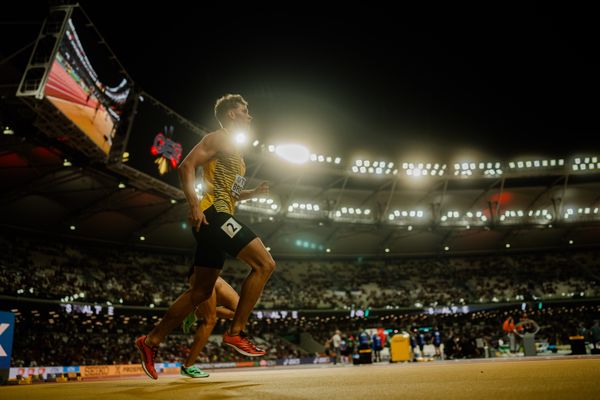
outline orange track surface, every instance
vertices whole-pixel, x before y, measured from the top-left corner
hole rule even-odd
[[[201,399],[325,399],[361,399],[494,399],[526,400],[551,399],[600,399],[600,358],[580,359],[550,359],[505,361],[441,362],[410,364],[388,364],[349,366],[314,366],[283,369],[271,368],[246,370],[212,371],[210,378],[194,379],[177,376],[160,377],[156,382],[146,378],[136,378],[5,387],[0,388],[0,399],[20,400],[53,399],[169,399],[178,400]]]

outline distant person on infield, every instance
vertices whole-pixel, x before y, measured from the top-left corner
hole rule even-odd
[[[239,302],[230,326],[223,336],[223,344],[230,346],[245,356],[261,356],[266,353],[250,341],[244,332],[249,317],[275,267],[275,262],[261,241],[252,230],[233,216],[235,202],[269,192],[266,181],[253,190],[245,190],[245,165],[240,151],[243,146],[242,131],[247,135],[252,118],[248,112],[247,102],[239,95],[230,94],[218,99],[215,106],[215,115],[222,128],[206,135],[188,154],[178,169],[183,190],[190,208],[190,216],[197,245],[194,262],[194,277],[191,288],[182,294],[170,307],[166,314],[148,335],[137,338],[135,343],[141,355],[143,369],[151,379],[159,378],[154,366],[154,359],[158,350],[158,346],[171,331],[182,322],[187,315],[212,296],[217,279],[224,264],[226,253],[247,263],[252,268],[242,285]],[[206,191],[201,202],[195,193],[197,167],[202,167]],[[209,302],[207,311],[212,315],[215,302]]]
[[[187,334],[195,322],[199,321],[196,331],[193,343],[188,356],[182,365],[179,374],[194,378],[203,378],[210,375],[194,365],[200,353],[205,346],[214,328],[218,319],[232,319],[239,301],[239,295],[225,280],[219,277],[215,284],[215,288],[211,297],[206,301],[202,303],[191,313],[184,320],[182,326],[183,332]],[[188,279],[190,287],[195,277],[193,267],[189,270]]]

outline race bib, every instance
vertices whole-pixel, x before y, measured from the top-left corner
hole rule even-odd
[[[233,198],[238,199],[240,199],[239,198],[244,187],[247,179],[242,176],[238,175],[236,175],[234,182],[231,188],[231,193]]]
[[[235,219],[231,218],[229,218],[221,227],[222,230],[231,238],[233,238],[242,228],[242,227]]]

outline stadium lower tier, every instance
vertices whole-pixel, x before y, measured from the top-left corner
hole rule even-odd
[[[517,334],[513,340],[503,329],[503,322],[511,315],[517,323],[522,320],[534,321],[540,330],[535,334],[535,344],[539,352],[552,353],[571,353],[573,337],[582,336],[587,351],[596,344],[594,324],[600,317],[600,299],[594,300],[547,303],[492,304],[485,308],[469,308],[414,310],[374,310],[367,315],[345,311],[335,312],[312,312],[308,311],[255,313],[249,323],[249,332],[267,352],[265,360],[293,359],[318,355],[336,356],[331,339],[338,329],[343,346],[340,362],[350,363],[361,347],[373,345],[372,335],[378,333],[383,336],[382,345],[384,355],[389,356],[390,337],[405,331],[409,336],[414,359],[434,357],[449,359],[476,358],[521,354],[525,351],[525,341]],[[139,362],[133,343],[137,336],[148,333],[161,317],[165,311],[150,308],[140,309],[117,308],[104,305],[84,305],[44,302],[21,302],[0,300],[0,310],[12,312],[15,316],[15,326],[11,366],[15,367],[135,364]],[[239,362],[251,360],[221,346],[221,337],[230,322],[219,319],[208,344],[196,361],[200,363]],[[160,345],[156,362],[173,363],[182,362],[187,356],[193,340],[194,326],[187,336],[179,328]],[[441,347],[442,354],[436,356],[435,347]]]

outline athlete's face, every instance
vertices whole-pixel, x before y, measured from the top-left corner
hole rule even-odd
[[[249,113],[247,106],[242,104],[238,104],[236,108],[230,111],[230,115],[234,123],[237,127],[241,129],[245,129],[249,128],[251,123],[252,117]]]

